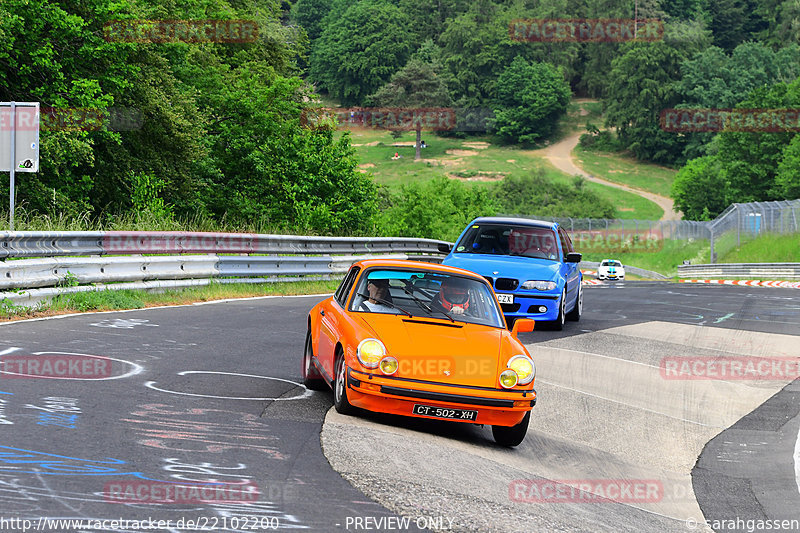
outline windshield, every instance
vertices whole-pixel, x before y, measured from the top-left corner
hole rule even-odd
[[[603,261],[602,266],[606,266],[621,267],[622,265],[619,261],[609,260],[605,260],[607,261]]]
[[[354,312],[411,315],[417,317],[431,317],[458,322],[472,323],[504,328],[502,314],[490,287],[482,281],[466,277],[456,276],[438,272],[385,269],[373,269],[365,272],[359,279],[349,310]]]
[[[520,225],[486,224],[475,224],[470,227],[456,245],[455,253],[465,253],[520,256],[545,259],[555,261],[559,261],[559,253],[556,234],[551,228]]]

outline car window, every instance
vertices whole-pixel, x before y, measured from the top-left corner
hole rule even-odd
[[[475,224],[470,227],[456,244],[454,251],[458,253],[468,253],[492,255],[507,255],[532,257],[556,261],[558,260],[558,252],[557,237],[552,228],[523,225],[497,224]]]
[[[574,251],[571,240],[566,232],[563,228],[559,227],[558,230],[559,235],[563,252],[564,258],[566,258],[566,255]]]
[[[352,267],[341,283],[334,295],[335,300],[344,308],[347,297],[360,269],[359,267]]]
[[[502,313],[490,288],[484,281],[437,272],[399,269],[371,269],[366,271],[359,280],[349,308],[351,312],[368,313],[397,314],[406,313],[416,317],[430,317],[447,319],[446,312],[457,322],[476,323],[500,328],[504,327]]]

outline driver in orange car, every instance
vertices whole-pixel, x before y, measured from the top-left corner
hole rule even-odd
[[[438,297],[434,303],[442,308],[449,313],[456,315],[462,315],[468,312],[470,304],[470,297],[468,288],[466,282],[457,277],[449,277],[442,282]]]

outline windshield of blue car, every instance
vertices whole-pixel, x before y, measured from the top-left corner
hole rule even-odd
[[[518,256],[545,259],[559,262],[559,253],[557,235],[551,228],[546,227],[505,225],[499,224],[475,224],[470,227],[456,244],[454,252],[459,253]]]
[[[450,321],[480,324],[504,329],[502,313],[489,286],[481,280],[439,272],[391,269],[372,269],[364,272],[357,282],[349,308],[351,312],[411,315],[417,317],[431,317]]]

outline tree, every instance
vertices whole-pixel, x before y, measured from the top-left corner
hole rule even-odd
[[[346,106],[360,105],[365,97],[373,93],[388,81],[390,77],[406,63],[411,51],[407,17],[400,9],[385,0],[364,0],[349,7],[340,19],[326,27],[316,42],[310,58],[310,72],[311,78]]]
[[[403,68],[394,74],[389,82],[372,95],[366,99],[365,103],[370,106],[389,107],[395,107],[407,109],[416,109],[428,107],[450,107],[452,103],[446,84],[430,63],[425,63],[417,59],[411,59]],[[416,121],[416,143],[415,160],[419,160],[421,156],[421,133],[423,126],[422,121]]]
[[[571,93],[561,71],[548,63],[528,63],[523,57],[517,57],[503,72],[497,80],[495,91],[494,128],[499,136],[508,141],[519,143],[533,143],[551,134],[554,130],[557,119],[566,112]]]
[[[323,24],[323,20],[330,10],[331,6],[331,0],[299,0],[292,6],[291,15],[291,19],[302,26],[306,31],[308,37],[312,43],[321,35],[324,28]]]
[[[683,141],[674,134],[661,130],[659,117],[662,110],[674,107],[680,101],[674,85],[679,78],[679,67],[683,57],[676,49],[663,42],[631,43],[624,46],[624,54],[613,61],[607,93],[607,105],[606,126],[617,128],[618,138],[623,147],[631,151],[638,158],[664,163],[673,163],[681,156]]]
[[[685,220],[712,220],[729,205],[729,192],[727,184],[721,176],[718,162],[712,157],[706,156],[689,161],[677,174],[672,185],[671,195],[675,203],[675,209],[682,212]]]
[[[796,199],[800,198],[800,135],[796,135],[784,150],[778,167],[775,179],[774,192],[775,196],[785,199]]]

